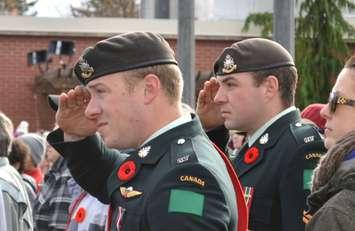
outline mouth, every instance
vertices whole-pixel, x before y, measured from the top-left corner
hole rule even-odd
[[[98,130],[100,130],[109,123],[101,122],[99,122],[97,125]]]
[[[326,126],[324,130],[324,134],[327,138],[327,134],[328,134],[333,130],[331,128],[327,127]]]
[[[230,112],[226,111],[221,111],[221,116],[224,117],[226,115],[230,114]]]

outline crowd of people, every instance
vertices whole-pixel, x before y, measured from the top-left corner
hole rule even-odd
[[[68,230],[72,231],[115,230],[167,230],[290,231],[353,230],[355,222],[355,150],[355,55],[348,59],[339,75],[326,104],[314,103],[300,111],[295,105],[295,95],[298,77],[292,56],[278,43],[267,39],[253,38],[237,42],[221,51],[213,66],[214,75],[203,83],[199,92],[196,109],[192,109],[182,103],[183,78],[173,51],[161,35],[147,32],[132,32],[111,37],[85,49],[73,69],[81,85],[59,95],[49,97],[50,106],[56,111],[56,125],[52,132],[41,134],[28,132],[28,123],[23,121],[15,130],[10,118],[0,112],[0,230]]]

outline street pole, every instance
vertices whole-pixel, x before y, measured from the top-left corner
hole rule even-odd
[[[294,58],[295,50],[295,20],[294,16],[295,6],[295,0],[274,0],[274,17],[273,24],[274,22],[273,29],[273,39],[278,42],[286,48]]]
[[[178,0],[178,29],[177,52],[177,58],[183,75],[184,83],[183,98],[183,102],[188,103],[193,109],[195,106],[195,45],[194,22],[194,0]]]

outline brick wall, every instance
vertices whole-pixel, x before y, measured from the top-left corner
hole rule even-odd
[[[33,83],[35,76],[39,74],[37,67],[31,67],[27,66],[27,53],[34,50],[47,49],[48,45],[51,40],[71,40],[75,42],[76,52],[72,60],[71,65],[75,62],[84,48],[94,44],[103,38],[81,37],[29,36],[16,36],[0,35],[0,110],[9,116],[13,121],[16,127],[22,119],[30,122],[30,131],[35,131],[43,129],[47,130],[53,128],[54,117],[54,113],[48,108],[47,103],[46,95],[33,93]],[[209,40],[198,40],[196,44],[196,71],[209,72],[212,68],[213,62],[224,47],[228,46],[233,42],[229,40],[225,41],[221,40],[217,41]],[[176,40],[167,40],[175,50],[176,44]],[[57,62],[54,60],[50,67],[53,68]]]

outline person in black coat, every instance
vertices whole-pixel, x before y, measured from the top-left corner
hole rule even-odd
[[[297,231],[304,230],[304,225],[302,221],[302,213],[306,206],[306,198],[309,193],[312,172],[324,150],[323,140],[318,132],[314,127],[302,123],[299,111],[294,105],[295,92],[297,81],[297,73],[292,56],[279,44],[270,40],[258,38],[254,38],[237,42],[224,49],[215,62],[214,67],[215,77],[204,84],[204,89],[200,91],[197,107],[197,113],[201,119],[204,128],[210,131],[214,128],[220,126],[222,120],[227,129],[247,132],[246,142],[233,160],[234,167],[245,191],[245,198],[249,207],[249,229],[259,231]]]
[[[183,85],[182,76],[171,48],[161,36],[153,33],[133,32],[112,37],[99,42],[93,47],[87,48],[75,65],[74,70],[79,80],[85,87],[79,86],[59,96],[59,107],[55,118],[60,128],[48,135],[47,139],[52,146],[67,159],[69,168],[74,178],[84,189],[104,203],[110,204],[111,210],[109,221],[111,230],[227,230],[246,230],[240,224],[247,221],[246,215],[238,210],[244,202],[241,194],[238,201],[232,180],[220,155],[208,139],[195,115],[183,112],[181,102]],[[116,150],[133,149],[128,156]]]

